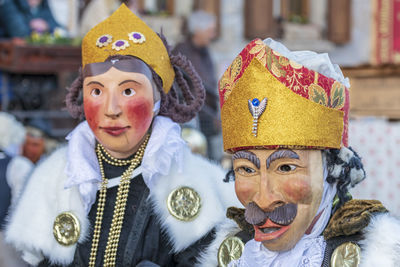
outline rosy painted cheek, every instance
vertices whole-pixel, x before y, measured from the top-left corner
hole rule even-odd
[[[98,113],[100,110],[101,103],[94,101],[85,100],[84,103],[84,111],[86,119],[91,129],[94,131],[98,128],[99,123],[99,119]]]
[[[253,201],[253,195],[254,195],[256,190],[254,186],[250,183],[249,182],[239,181],[239,179],[238,178],[235,182],[235,191],[238,198],[240,202],[244,205],[248,204],[248,203]]]
[[[135,128],[135,132],[142,133],[146,132],[151,122],[152,118],[152,102],[144,98],[138,98],[136,99],[131,101],[127,103],[127,112],[128,118],[131,123],[131,125]]]
[[[312,198],[312,193],[311,186],[309,182],[303,179],[297,178],[293,178],[295,179],[290,179],[286,181],[283,185],[283,189],[286,194],[288,199],[289,199],[295,203],[309,204]]]

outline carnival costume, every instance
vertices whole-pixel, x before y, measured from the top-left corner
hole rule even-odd
[[[219,87],[224,149],[233,154],[233,160],[250,161],[254,169],[258,170],[260,163],[254,153],[258,151],[274,151],[275,159],[285,158],[284,154],[290,155],[289,163],[298,160],[301,151],[322,151],[322,167],[319,179],[322,187],[320,201],[313,215],[311,224],[307,224],[295,244],[284,249],[268,249],[279,242],[280,238],[292,239],[284,232],[294,227],[293,221],[304,214],[296,213],[300,206],[287,200],[277,186],[267,190],[269,196],[276,195],[274,210],[262,210],[253,203],[242,203],[247,206],[245,210],[233,208],[228,209],[227,216],[235,221],[238,229],[231,221],[220,227],[214,245],[221,243],[218,254],[210,251],[209,258],[215,257],[222,266],[397,266],[400,223],[396,218],[392,217],[379,201],[371,200],[352,200],[348,190],[363,180],[365,175],[360,157],[348,145],[349,82],[343,76],[339,68],[331,63],[327,55],[307,51],[291,52],[281,44],[271,39],[262,40],[256,39],[247,45],[228,68],[220,80]],[[243,171],[240,166],[227,174],[227,180],[236,180],[236,192],[239,198],[238,177],[242,172],[250,180],[255,178],[253,169]],[[286,186],[294,192],[305,193],[305,186],[297,181],[295,186],[289,182]],[[287,163],[281,172],[293,172],[297,169]],[[268,170],[270,162],[269,157],[265,165]],[[271,186],[272,180],[262,185]],[[301,164],[298,169],[305,169]]]
[[[216,225],[223,221],[226,208],[232,205],[239,205],[233,194],[233,186],[223,182],[224,172],[221,168],[205,159],[192,153],[181,137],[180,126],[176,123],[190,120],[200,108],[204,98],[204,90],[196,73],[184,58],[170,56],[162,39],[123,4],[113,15],[93,28],[84,38],[82,46],[83,70],[80,77],[73,84],[67,97],[67,105],[73,116],[82,116],[82,110],[78,98],[83,85],[83,78],[110,71],[137,72],[146,76],[160,96],[154,95],[153,117],[150,126],[141,140],[135,153],[126,158],[114,158],[99,140],[85,106],[86,121],[81,122],[67,137],[68,145],[56,151],[34,171],[8,227],[7,238],[17,249],[22,251],[24,259],[32,265],[47,266],[51,264],[78,266],[204,266],[199,256],[212,240]],[[180,69],[188,73],[195,87],[193,95],[188,89]],[[181,88],[186,105],[181,104],[175,83]],[[119,129],[109,128],[111,136],[120,136]],[[124,97],[133,90],[129,88],[123,91]],[[120,117],[108,113],[108,117]]]

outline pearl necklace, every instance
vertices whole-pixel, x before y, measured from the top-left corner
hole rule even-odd
[[[95,265],[102,222],[104,209],[106,201],[106,195],[108,180],[105,176],[102,160],[114,166],[125,166],[131,164],[126,171],[122,174],[120,183],[118,187],[117,195],[114,210],[113,217],[109,233],[104,258],[103,266],[107,267],[111,267],[115,266],[116,256],[125,210],[129,189],[131,177],[134,170],[140,163],[143,157],[144,153],[149,137],[149,135],[147,135],[143,143],[139,148],[134,158],[130,160],[122,160],[112,157],[101,144],[97,145],[96,151],[99,163],[102,180],[97,210],[89,262],[89,267],[94,267]]]

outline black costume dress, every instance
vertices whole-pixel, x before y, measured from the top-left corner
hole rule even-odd
[[[149,190],[140,174],[131,180],[122,228],[119,241],[115,266],[135,266],[140,263],[147,261],[162,266],[194,266],[196,262],[196,257],[213,239],[214,231],[211,231],[201,239],[186,249],[176,254],[171,253],[172,246],[170,244],[167,234],[162,231],[160,222],[153,211],[151,205],[148,200]],[[96,255],[96,266],[103,266],[103,258],[107,242],[109,230],[111,225],[118,188],[118,186],[107,189],[106,200],[97,254]],[[91,226],[89,238],[83,243],[77,245],[73,262],[68,266],[80,267],[84,267],[88,266],[92,242],[93,232],[93,227],[95,224],[99,195],[99,190],[96,197],[96,202],[93,204],[88,216]],[[116,166],[103,162],[104,170],[106,177],[118,177],[126,170],[127,166]],[[45,260],[38,265],[40,266],[55,266]]]

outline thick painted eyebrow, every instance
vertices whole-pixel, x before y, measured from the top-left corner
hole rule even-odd
[[[258,157],[253,153],[249,151],[239,151],[235,153],[234,153],[232,157],[233,160],[238,159],[246,159],[253,163],[257,168],[260,168],[260,161]]]
[[[97,84],[103,87],[105,86],[99,82],[95,81],[90,81],[89,84],[88,82],[86,86],[88,86],[92,84]]]
[[[278,150],[274,152],[267,158],[267,169],[269,168],[271,163],[275,160],[285,158],[299,159],[299,158],[298,154],[291,150]]]
[[[126,80],[122,81],[120,84],[119,82],[119,86],[120,86],[126,83],[131,82],[135,83],[139,85],[141,85],[141,83],[137,81],[133,80]]]

